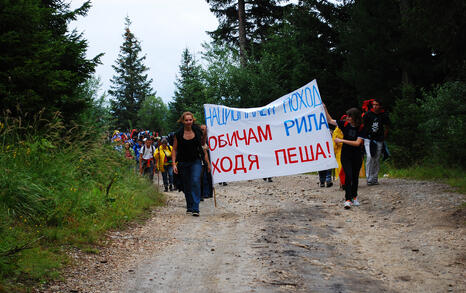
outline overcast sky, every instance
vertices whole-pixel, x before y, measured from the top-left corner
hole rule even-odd
[[[131,29],[135,36],[141,43],[142,53],[146,55],[145,65],[149,67],[148,76],[153,79],[153,88],[166,103],[172,99],[175,87],[174,83],[181,61],[181,53],[186,47],[200,59],[201,43],[211,40],[205,31],[211,31],[217,28],[218,22],[215,16],[210,12],[209,7],[205,0],[91,0],[92,7],[86,17],[81,17],[75,22],[71,23],[70,28],[75,28],[84,34],[84,38],[88,40],[88,57],[91,58],[100,53],[106,53],[101,59],[103,64],[97,67],[96,74],[102,81],[102,90],[108,90],[110,86],[110,80],[114,74],[112,67],[115,63],[123,41],[125,17],[129,16],[132,22]],[[84,0],[71,0],[71,8],[77,8],[85,2]]]

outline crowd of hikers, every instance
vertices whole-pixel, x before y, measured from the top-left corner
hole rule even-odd
[[[134,160],[136,168],[141,175],[146,176],[152,181],[157,173],[157,184],[160,185],[160,173],[165,192],[177,190],[184,192],[187,208],[187,214],[199,217],[199,202],[213,196],[212,177],[210,167],[210,160],[206,125],[198,125],[194,116],[191,112],[184,112],[178,121],[182,126],[175,132],[171,132],[164,136],[159,136],[159,133],[147,130],[135,129],[128,132],[120,132],[115,130],[111,139],[115,149],[123,153],[128,160]],[[378,185],[379,162],[382,154],[385,160],[389,155],[385,141],[390,123],[388,116],[378,99],[363,101],[362,112],[357,108],[351,108],[338,121],[332,118],[324,105],[325,112],[332,134],[336,159],[338,163],[338,168],[334,170],[325,170],[319,171],[319,187],[333,187],[332,174],[336,175],[345,194],[344,208],[348,210],[352,206],[359,206],[358,195],[358,185],[359,177],[366,177],[368,186]],[[262,178],[266,181],[273,183],[272,178]],[[221,185],[228,185],[224,181]]]
[[[194,115],[190,112],[185,112],[178,121],[183,126],[175,132],[170,132],[165,136],[161,136],[155,131],[136,129],[126,132],[114,131],[112,135],[111,140],[116,150],[124,154],[125,159],[134,160],[136,168],[141,175],[147,177],[152,182],[157,173],[157,184],[159,184],[161,175],[165,192],[177,190],[184,192],[187,205],[187,213],[199,217],[199,202],[207,198],[213,198],[212,178],[210,170],[210,161],[207,144],[207,129],[205,125],[196,125]]]

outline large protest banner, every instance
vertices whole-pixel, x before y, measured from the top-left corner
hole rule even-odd
[[[296,174],[315,171],[325,170],[337,167],[331,136],[316,80],[315,80],[263,107],[243,109],[209,104],[204,105],[206,123],[209,137],[208,142],[211,154],[213,183],[236,181]]]

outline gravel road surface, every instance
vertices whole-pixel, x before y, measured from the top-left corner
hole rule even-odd
[[[337,184],[329,188],[319,188],[316,175],[298,175],[276,178],[271,183],[258,180],[231,183],[227,186],[216,186],[217,208],[211,198],[201,202],[201,217],[193,217],[185,214],[185,203],[183,193],[167,192],[167,205],[152,211],[150,219],[143,223],[134,224],[124,231],[112,231],[99,249],[99,254],[88,254],[78,251],[69,251],[74,263],[66,272],[63,281],[38,288],[38,292],[281,292],[466,292],[466,228],[466,196],[451,192],[447,186],[436,183],[383,178],[378,186],[366,186],[364,180],[360,180],[360,207],[343,210],[343,192]]]

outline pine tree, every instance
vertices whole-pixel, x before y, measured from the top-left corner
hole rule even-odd
[[[398,93],[394,91],[399,90],[399,86],[401,82],[402,74],[400,59],[400,44],[399,40],[402,33],[400,30],[400,11],[398,5],[394,1],[386,0],[374,2],[365,0],[355,2],[350,8],[348,21],[340,26],[340,33],[342,38],[341,47],[345,54],[345,66],[343,72],[343,78],[353,85],[357,91],[358,96],[361,100],[373,97],[384,98],[386,106],[392,102],[390,102]]]
[[[145,55],[141,57],[141,48],[140,43],[133,34],[130,29],[131,22],[128,16],[125,20],[124,42],[120,48],[120,52],[116,64],[112,66],[116,73],[111,80],[112,85],[109,94],[115,98],[111,100],[111,111],[116,119],[116,127],[123,129],[127,129],[131,125],[135,125],[138,118],[137,116],[143,102],[147,96],[155,95],[151,86],[152,81],[145,72],[149,70],[143,63],[146,57]]]
[[[69,5],[60,0],[37,1],[33,0],[14,1],[0,0],[0,101],[0,116],[6,108],[12,111],[12,116],[21,113],[29,113],[28,118],[44,108],[43,118],[50,118],[55,111],[60,111],[65,122],[78,119],[80,114],[91,106],[92,101],[80,94],[79,88],[92,74],[99,62],[100,54],[92,59],[86,59],[87,42],[75,31],[68,32],[68,23],[80,16],[85,16],[90,8],[89,0],[76,10],[70,10]]]
[[[219,26],[216,30],[208,33],[213,37],[215,41],[220,41],[236,48],[239,48],[242,67],[245,67],[245,59],[253,55],[257,55],[263,43],[276,26],[280,25],[288,6],[279,5],[281,2],[290,2],[286,0],[206,0],[210,6],[210,10],[216,15],[219,20]]]
[[[205,86],[202,80],[202,70],[201,66],[197,64],[197,61],[187,48],[182,52],[182,60],[179,69],[179,75],[176,80],[175,84],[176,88],[173,102],[170,102],[169,106],[171,118],[170,119],[172,126],[176,125],[175,122],[180,117],[183,112],[188,111],[192,112],[198,121],[203,121],[204,114],[203,105],[206,101],[205,90]]]

